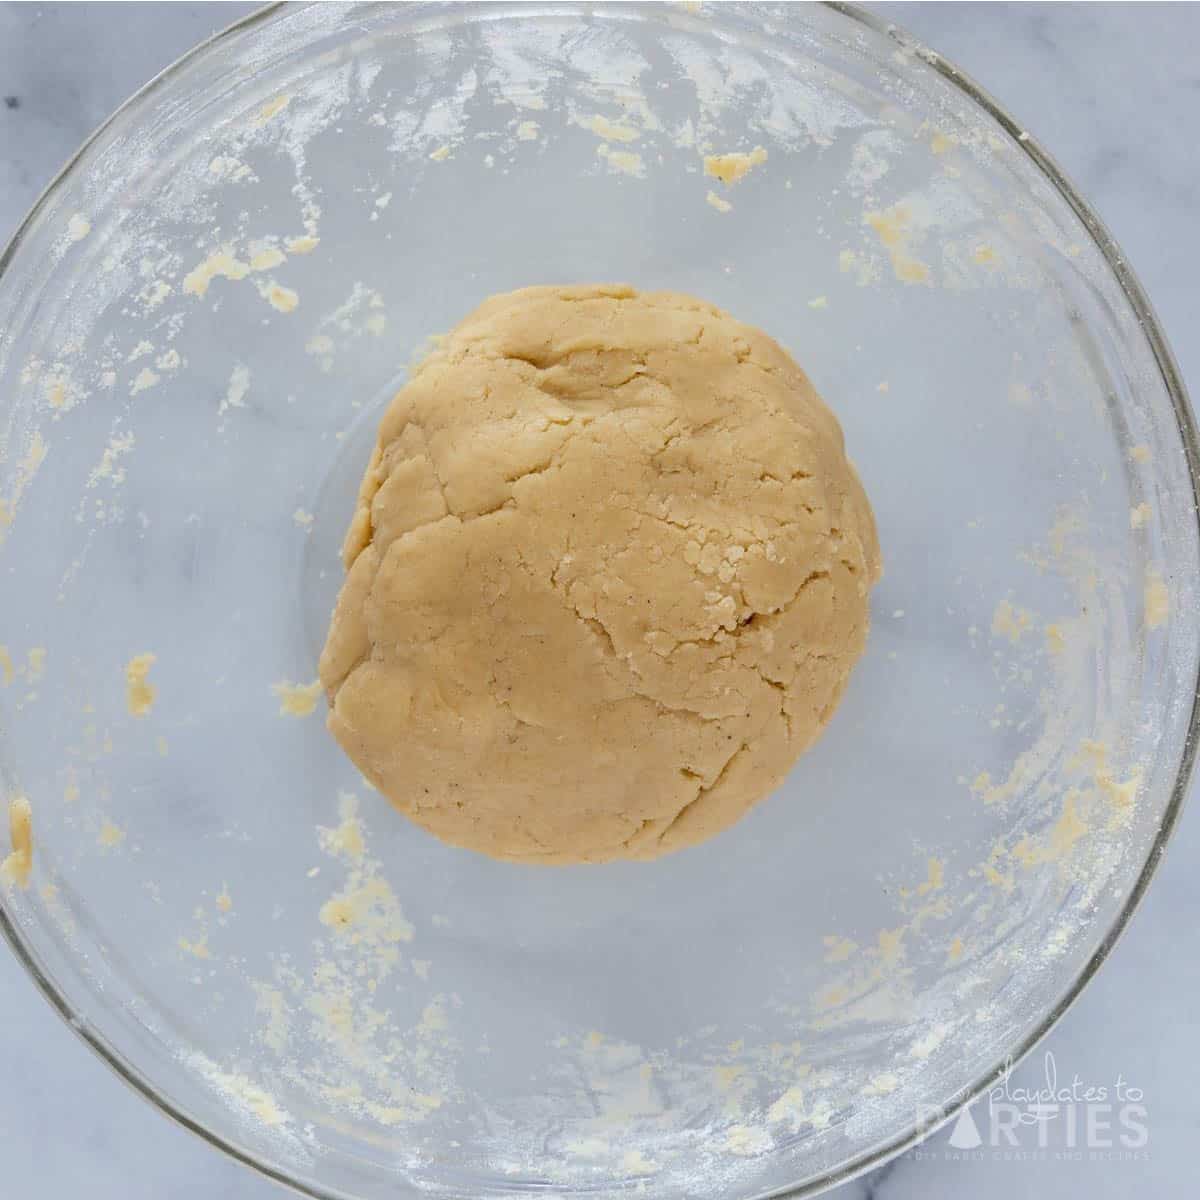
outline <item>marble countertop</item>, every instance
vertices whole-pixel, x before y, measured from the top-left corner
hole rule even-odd
[[[1200,909],[1200,817],[1185,818],[1147,900],[1102,972],[1037,1052],[1013,1074],[1012,1087],[1041,1088],[1051,1068],[1060,1088],[1125,1090],[1111,1112],[1094,1103],[1067,1104],[1041,1137],[1025,1128],[1010,1136],[977,1105],[975,1123],[941,1131],[918,1149],[833,1192],[840,1200],[1043,1195],[1094,1200],[1137,1193],[1155,1196],[1194,1192],[1194,1139],[1200,1132],[1200,1094],[1191,1069],[1200,1041],[1194,998],[1200,991],[1195,915]],[[879,10],[968,71],[1048,147],[1118,238],[1155,304],[1187,379],[1200,387],[1200,343],[1191,335],[1196,279],[1200,278],[1200,239],[1193,216],[1200,204],[1200,162],[1192,130],[1200,115],[1200,67],[1194,54],[1179,52],[1200,42],[1200,6],[964,4],[878,4]],[[59,1021],[9,954],[0,951],[0,1078],[22,1086],[0,1088],[0,1167],[7,1195],[32,1197],[265,1200],[285,1193],[169,1123],[126,1088]],[[133,90],[197,41],[254,6],[239,4],[145,4],[129,10],[137,35],[105,5],[0,4],[0,242],[79,142]]]

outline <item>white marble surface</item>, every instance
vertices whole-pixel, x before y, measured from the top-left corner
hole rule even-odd
[[[1200,114],[1200,7],[1192,5],[1015,5],[899,4],[879,8],[969,71],[1050,149],[1113,230],[1156,304],[1187,379],[1200,381],[1200,345],[1193,332],[1195,282],[1200,276],[1200,237],[1193,217],[1200,203],[1200,163],[1193,136]],[[840,1200],[1058,1195],[1064,1199],[1195,1193],[1195,1139],[1200,1130],[1200,1084],[1191,1067],[1200,1048],[1200,972],[1195,915],[1200,909],[1200,819],[1194,813],[1183,825],[1143,908],[1101,974],[1038,1052],[1014,1074],[1013,1086],[1043,1086],[1046,1050],[1053,1053],[1060,1087],[1114,1087],[1118,1077],[1141,1092],[1146,1143],[1133,1154],[1112,1153],[1102,1145],[1121,1131],[1093,1127],[1090,1150],[1084,1122],[1109,1117],[1099,1104],[1068,1104],[1044,1128],[1044,1152],[1035,1125],[1021,1130],[1013,1154],[992,1151],[986,1106],[975,1106],[983,1147],[956,1152],[944,1130],[918,1150],[835,1192]],[[0,955],[0,1196],[33,1197],[264,1199],[284,1193],[175,1128],[120,1084],[61,1024],[7,952]],[[81,139],[134,89],[199,39],[252,7],[240,4],[52,5],[0,5],[0,239],[4,238]],[[1069,1108],[1080,1123],[1072,1152]]]

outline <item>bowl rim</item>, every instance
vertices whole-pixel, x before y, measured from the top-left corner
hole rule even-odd
[[[1052,156],[973,78],[890,20],[848,0],[821,0],[821,6],[889,40],[919,59],[996,122],[1066,202],[1085,227],[1138,320],[1168,394],[1182,440],[1192,488],[1195,536],[1200,543],[1200,437],[1181,372],[1148,296],[1116,240]],[[760,1200],[800,1200],[856,1178],[903,1153],[955,1118],[1006,1071],[1026,1057],[1063,1017],[1098,972],[1136,913],[1173,835],[1187,799],[1200,736],[1200,676],[1198,672],[1177,774],[1158,831],[1123,907],[1094,952],[1058,1001],[1000,1062],[963,1087],[940,1108],[937,1118],[920,1124],[812,1180],[760,1193]],[[214,1132],[161,1092],[74,1009],[37,961],[0,895],[0,933],[43,997],[68,1026],[118,1078],[174,1122],[217,1149],[273,1181],[313,1200],[355,1200],[349,1193],[296,1177],[221,1134]],[[285,10],[301,6],[275,0],[208,36],[158,73],[125,100],[82,143],[43,189],[0,253],[0,282],[35,220],[101,135],[156,93],[189,63],[231,38],[278,18]]]

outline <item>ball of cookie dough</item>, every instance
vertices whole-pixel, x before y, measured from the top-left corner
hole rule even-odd
[[[329,728],[360,771],[404,814],[446,842],[508,861],[562,863],[653,858],[703,840],[731,825],[775,788],[829,722],[868,634],[868,592],[881,570],[873,513],[844,448],[840,425],[791,357],[769,336],[692,296],[604,285],[528,288],[490,298],[445,337],[394,398],[383,419],[343,549],[347,573],[319,666],[330,703]]]

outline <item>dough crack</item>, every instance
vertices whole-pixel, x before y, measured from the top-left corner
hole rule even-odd
[[[723,783],[735,760],[749,749],[749,743],[743,741],[725,762],[711,785],[706,786],[701,783],[695,796],[682,806],[666,826],[657,833],[657,841],[660,846],[684,818],[700,804],[718,787]]]
[[[628,674],[619,681],[627,686],[627,696],[631,699],[642,699],[655,705],[660,712],[667,712],[692,718],[700,722],[715,723],[722,721],[721,717],[710,717],[696,709],[683,705],[672,705],[655,696],[636,687],[635,681],[644,682],[632,658],[619,652],[609,629],[599,618],[586,616],[573,604],[563,588],[557,585],[556,578],[557,567],[550,577],[551,590],[558,598],[568,612],[593,634],[607,661],[614,665],[620,664]],[[523,560],[522,565],[529,567]]]

